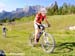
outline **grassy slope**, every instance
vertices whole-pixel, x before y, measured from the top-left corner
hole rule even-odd
[[[15,27],[14,25],[7,25],[8,30],[9,29],[7,33],[7,38],[3,38],[1,34],[1,29],[0,30],[0,49],[5,51],[7,53],[24,53],[25,55],[23,56],[75,56],[74,52],[75,54],[75,47],[74,49],[75,45],[75,34],[74,36],[75,32],[73,31],[66,30],[68,26],[75,25],[75,15],[60,15],[62,16],[58,15],[54,15],[56,16],[48,16],[48,20],[51,24],[51,28],[46,29],[47,31],[48,32],[52,34],[53,34],[54,37],[56,41],[56,45],[57,45],[55,49],[54,53],[50,54],[45,53],[39,45],[39,47],[35,47],[33,48],[30,46],[29,45],[28,40],[29,42],[28,38],[30,33],[34,31],[33,28],[34,30],[33,25],[33,18],[35,17],[25,17],[19,21],[16,21]],[[15,55],[11,55],[12,56],[17,56]],[[9,55],[7,55],[7,56],[11,56]],[[24,55],[19,55],[22,56]],[[1,28],[1,25],[0,27]]]

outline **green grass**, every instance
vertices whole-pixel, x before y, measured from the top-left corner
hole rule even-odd
[[[71,31],[67,29],[68,26],[75,25],[75,15],[57,15],[53,16],[48,16],[48,21],[50,22],[51,26],[50,28],[46,29],[46,31],[50,33],[54,36],[56,43],[56,47],[54,51],[54,53],[48,54],[44,52],[40,46],[36,47],[34,47],[34,48],[29,45],[29,34],[33,32],[34,31],[33,24],[34,16],[32,17],[23,17],[19,22],[18,19],[15,23],[15,26],[10,24],[8,24],[6,25],[9,30],[7,32],[7,38],[3,38],[2,36],[1,29],[2,28],[0,25],[0,50],[4,50],[7,55],[8,56],[75,56],[75,31]],[[9,52],[9,54],[12,53],[22,53],[25,55],[8,55]]]

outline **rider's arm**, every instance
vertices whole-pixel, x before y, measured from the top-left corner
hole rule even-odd
[[[47,19],[48,18],[45,18],[45,22],[49,25],[47,26],[50,27],[50,25]]]
[[[34,23],[38,23],[36,24],[40,25],[37,21],[38,15],[36,15],[34,21]]]

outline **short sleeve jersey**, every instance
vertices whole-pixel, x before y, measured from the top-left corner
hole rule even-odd
[[[36,15],[36,22],[41,24],[41,23],[45,18],[46,20],[46,15],[44,15],[44,16],[40,13]]]

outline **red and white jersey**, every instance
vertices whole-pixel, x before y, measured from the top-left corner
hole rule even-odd
[[[40,12],[39,14],[36,14],[35,21],[40,24],[41,24],[41,23],[45,18],[46,20],[46,15],[43,16]]]

